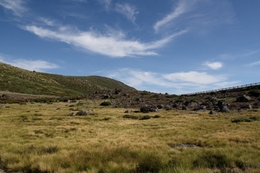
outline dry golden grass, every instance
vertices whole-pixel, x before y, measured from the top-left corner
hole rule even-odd
[[[24,105],[14,104],[8,104],[0,108],[0,168],[9,171],[36,172],[87,172],[91,173],[106,172],[159,172],[163,173],[178,172],[260,172],[260,121],[234,123],[232,120],[239,117],[247,118],[252,117],[260,117],[259,112],[248,111],[240,112],[234,112],[226,114],[209,115],[208,112],[170,111],[163,110],[153,113],[124,113],[125,109],[119,108],[99,107],[100,102],[87,100],[74,103],[55,103],[51,104],[29,103]],[[79,110],[93,110],[92,115],[82,116],[66,116],[71,112],[75,112]],[[149,116],[146,120],[140,120],[143,116]],[[123,118],[127,114],[131,118]],[[139,119],[131,119],[132,116]]]

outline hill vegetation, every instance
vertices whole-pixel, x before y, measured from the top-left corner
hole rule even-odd
[[[0,63],[0,70],[1,68],[0,77],[0,91],[5,91],[21,93],[27,94],[42,95],[49,95],[67,97],[81,97],[85,95],[103,90],[108,90],[117,88],[127,90],[134,90],[134,89],[118,81],[109,78],[97,76],[64,76],[60,75],[43,73],[39,72],[25,70],[2,63]]]

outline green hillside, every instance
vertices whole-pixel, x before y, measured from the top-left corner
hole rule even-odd
[[[102,90],[109,90],[117,88],[118,89],[133,90],[135,89],[126,85],[121,82],[108,78],[99,76],[66,76],[36,72],[26,70],[15,67],[0,62],[0,91],[6,91],[22,93],[30,94],[43,95],[68,96],[83,96],[90,93],[98,92]]]

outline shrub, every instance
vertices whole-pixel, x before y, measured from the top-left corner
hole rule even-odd
[[[3,160],[1,156],[0,157],[0,168],[2,169],[6,169],[6,164]]]
[[[124,115],[123,118],[134,119],[138,119],[138,116],[132,115]]]
[[[247,122],[260,121],[260,117],[252,116],[254,117],[248,117],[250,118],[244,117],[239,117],[231,120],[231,122],[236,123],[243,122]]]
[[[218,168],[220,169],[230,167],[232,163],[228,158],[226,155],[220,153],[216,153],[209,151],[207,152],[205,152],[194,161],[193,164],[194,167],[201,167],[214,168]]]
[[[110,106],[111,104],[111,102],[107,101],[102,102],[100,105],[103,106]]]
[[[161,160],[158,156],[151,154],[145,154],[141,159],[137,165],[134,172],[139,173],[157,173],[163,168],[163,164]]]
[[[257,96],[255,97],[260,96],[260,90],[251,90],[250,92],[249,90],[249,95],[252,96]]]
[[[152,118],[160,118],[160,115],[156,115]]]
[[[145,115],[141,117],[140,120],[147,120],[151,118],[151,116],[147,115]]]
[[[146,91],[143,91],[139,94],[144,95],[150,95],[150,92]]]

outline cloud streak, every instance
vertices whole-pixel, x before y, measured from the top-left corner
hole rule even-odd
[[[163,27],[166,25],[169,25],[171,23],[180,16],[188,11],[189,11],[189,7],[187,3],[186,2],[186,1],[181,0],[177,5],[177,7],[169,14],[165,17],[159,21],[155,23],[153,27],[156,32],[157,32]]]
[[[231,4],[224,0],[215,1],[213,0],[179,0],[176,5],[174,9],[167,14],[161,19],[156,22],[153,27],[156,33],[161,31],[170,30],[174,30],[176,31],[184,28],[199,31],[207,29],[210,27],[219,25],[224,24],[229,24],[235,22],[234,15],[235,14],[232,8]]]
[[[249,64],[247,64],[247,66],[252,67],[252,66],[256,66],[260,65],[260,61],[255,61],[257,62],[253,62]]]
[[[22,0],[1,0],[0,3],[0,5],[9,10],[12,11],[12,12],[15,16],[22,17],[22,16],[27,10],[26,6],[25,8],[24,5],[24,1]]]
[[[32,33],[42,38],[46,38],[55,40],[60,42],[64,42],[71,45],[82,48],[85,50],[104,55],[112,57],[140,56],[157,55],[155,50],[163,46],[172,40],[172,39],[185,33],[187,31],[181,31],[163,39],[159,40],[153,42],[143,43],[137,40],[127,40],[124,35],[121,31],[115,32],[111,32],[108,34],[103,34],[92,31],[83,32],[83,31],[74,30],[68,27],[60,27],[55,30],[53,30],[33,25],[29,25],[21,28]]]
[[[28,70],[33,71],[33,70],[38,71],[44,72],[46,70],[50,69],[54,69],[59,68],[59,66],[55,64],[46,61],[40,60],[30,60],[20,59],[8,60],[4,60],[7,59],[0,56],[0,62],[1,62],[12,65],[13,66]]]
[[[116,4],[115,9],[117,12],[122,14],[123,15],[129,20],[133,23],[135,23],[136,18],[135,16],[139,13],[134,6],[133,6],[129,4],[125,3],[126,4]]]

